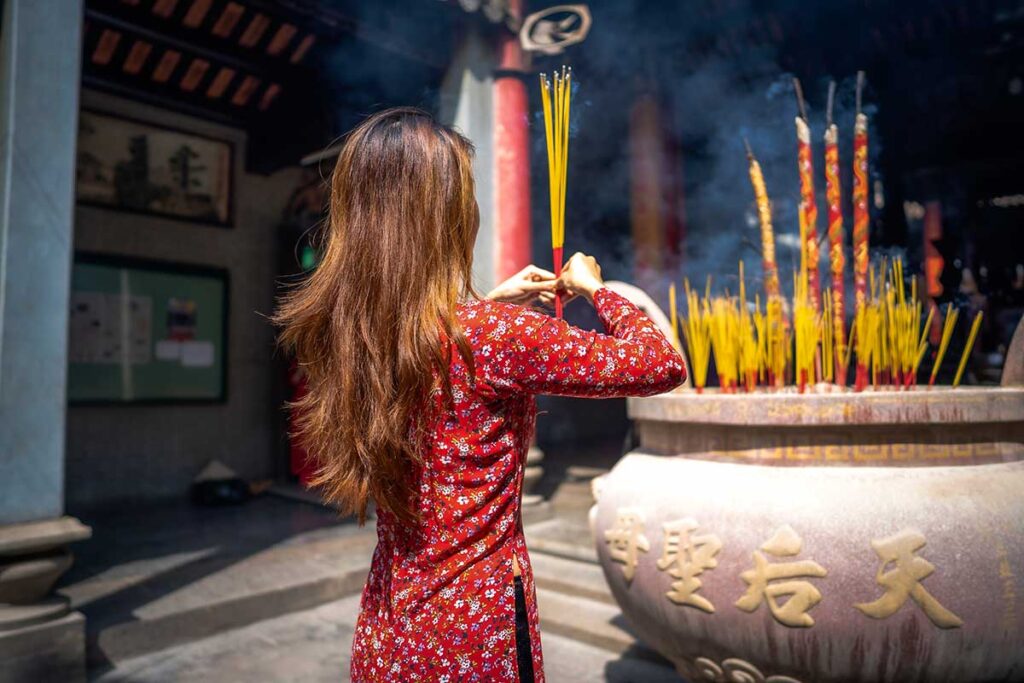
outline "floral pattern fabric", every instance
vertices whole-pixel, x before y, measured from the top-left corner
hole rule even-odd
[[[678,386],[686,376],[681,358],[650,319],[634,305],[606,288],[594,295],[594,304],[608,335],[585,331],[523,306],[476,300],[459,306],[458,319],[473,350],[475,377],[455,351],[451,359],[452,405],[436,390],[427,409],[424,466],[417,473],[420,523],[414,527],[404,526],[382,510],[377,514],[378,541],[363,594],[353,642],[351,674],[353,682],[453,683],[470,681],[512,683],[518,680],[515,647],[515,616],[512,557],[519,561],[525,593],[536,682],[545,681],[533,577],[524,539],[520,511],[524,465],[533,434],[536,394],[590,397],[619,397],[660,393]]]

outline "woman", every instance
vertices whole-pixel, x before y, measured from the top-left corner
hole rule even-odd
[[[594,258],[574,254],[559,277],[531,266],[481,300],[470,285],[473,248],[479,220],[471,168],[471,144],[418,109],[393,109],[373,115],[351,132],[342,148],[332,179],[329,220],[321,265],[307,281],[286,296],[276,317],[283,343],[296,354],[307,375],[308,392],[296,405],[300,436],[319,465],[316,481],[331,499],[363,521],[371,499],[376,506],[378,542],[362,597],[352,652],[352,681],[544,681],[532,577],[519,514],[524,463],[534,427],[536,393],[600,397],[653,394],[674,388],[685,378],[682,361],[665,338],[633,304],[604,288]],[[518,304],[551,299],[557,289],[564,297],[582,296],[593,303],[610,336],[584,331]]]

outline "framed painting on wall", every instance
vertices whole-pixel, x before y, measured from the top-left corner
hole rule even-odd
[[[226,399],[229,275],[222,269],[76,252],[72,275],[67,398],[73,403],[219,402]]]
[[[80,203],[230,227],[232,219],[232,194],[233,146],[230,142],[83,109],[80,113],[76,161],[76,195]]]

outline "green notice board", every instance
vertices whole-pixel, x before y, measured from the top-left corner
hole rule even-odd
[[[68,398],[74,402],[156,402],[221,401],[225,399],[228,287],[228,276],[225,270],[107,256],[76,254],[72,277],[70,316]]]

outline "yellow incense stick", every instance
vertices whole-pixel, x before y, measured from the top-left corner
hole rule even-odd
[[[848,368],[851,362],[852,352],[855,335],[856,326],[855,324],[850,326],[843,362],[843,367]]]
[[[913,373],[916,378],[921,363],[926,353],[928,347],[927,336],[929,330],[937,307],[933,305],[929,308],[929,313],[923,328],[922,328],[917,348],[917,355],[913,367]]]
[[[979,331],[982,318],[982,311],[979,311],[973,321],[968,340],[963,350],[958,369],[953,382],[953,386],[957,387],[961,380],[966,367],[967,362]]]
[[[821,355],[822,379],[828,382],[833,382],[835,377],[835,363],[838,351],[835,345],[833,318],[832,298],[830,289],[826,288],[823,293],[822,298],[823,312],[820,318],[820,325],[819,336],[823,353]]]
[[[918,346],[927,345],[927,336],[931,326],[937,306],[933,304],[929,309],[929,313],[925,323],[921,331],[920,337],[918,341]]]
[[[933,385],[952,336],[952,332],[955,326],[958,315],[958,310],[954,309],[953,304],[951,303],[947,305],[947,310],[943,325],[943,330],[940,345],[935,359],[930,377],[929,384]]]
[[[709,306],[706,298],[702,306],[697,293],[692,290],[688,280],[684,279],[684,288],[687,300],[687,317],[681,326],[687,346],[694,385],[698,392],[702,391],[706,383],[707,374],[710,358],[710,333],[707,314]]]
[[[559,224],[559,246],[564,246],[565,208],[567,181],[569,134],[569,123],[571,99],[571,69],[563,68],[563,76],[561,82],[563,89],[563,108],[562,131],[563,135],[561,169],[561,214]]]
[[[680,344],[678,322],[678,317],[676,299],[676,291],[675,284],[671,282],[669,289],[670,322],[672,331],[672,342],[674,347],[678,350],[680,349]]]

